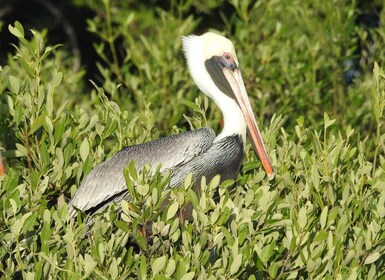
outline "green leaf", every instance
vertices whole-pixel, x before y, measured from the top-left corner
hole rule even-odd
[[[194,279],[195,273],[196,272],[189,272],[185,274],[181,279],[182,280],[190,280]]]
[[[136,187],[132,180],[131,180],[129,167],[125,167],[123,170],[123,173],[125,178],[126,186],[128,191],[131,196],[135,197],[136,191],[135,192],[135,187]]]
[[[53,101],[53,99],[52,92],[48,92],[46,96],[46,102],[45,106],[48,116],[51,116],[54,108]]]
[[[307,215],[306,208],[304,207],[302,207],[299,212],[298,217],[298,224],[302,230],[303,229],[304,229],[307,223]]]
[[[24,38],[24,31],[23,26],[19,23],[21,22],[15,21],[15,26],[9,25],[8,28],[10,32],[10,33],[19,38]]]
[[[198,208],[199,206],[199,202],[198,198],[196,194],[192,189],[188,189],[188,192],[187,190],[188,197],[192,204],[194,208]]]
[[[269,275],[271,278],[272,279],[276,279],[277,277],[277,273],[279,268],[280,268],[277,262],[273,262],[269,267],[268,272],[269,270]]]
[[[56,122],[54,133],[54,143],[57,144],[59,143],[59,141],[63,140],[63,136],[65,127],[65,118],[61,118],[60,120]]]
[[[47,146],[44,142],[40,145],[39,149],[40,153],[40,157],[43,164],[43,166],[48,166],[46,165],[50,164],[50,159],[48,150]]]
[[[320,217],[320,223],[321,229],[325,229],[326,224],[327,220],[328,212],[328,206],[325,206],[322,211]]]
[[[30,231],[34,228],[35,222],[36,222],[37,214],[36,212],[32,213],[27,213],[31,215],[28,215],[28,216],[25,220],[23,224],[22,233],[26,233]]]
[[[336,119],[330,119],[327,113],[325,111],[324,116],[324,130],[326,131],[328,127],[329,127],[335,123]]]
[[[328,232],[326,231],[319,231],[316,235],[314,239],[312,240],[315,242],[320,242],[327,239],[328,235]]]
[[[19,81],[16,77],[12,76],[9,76],[10,89],[12,93],[18,94],[20,89],[20,85]]]
[[[242,263],[242,259],[243,255],[242,254],[238,254],[234,259],[232,263],[231,262],[230,270],[230,274],[233,275],[237,273]]]
[[[147,240],[141,233],[137,233],[135,236],[135,239],[138,244],[142,250],[147,250],[148,245]]]
[[[28,152],[26,148],[22,145],[18,143],[16,143],[16,148],[17,148],[16,152],[16,156],[18,157],[22,156],[24,157],[28,155]],[[6,153],[3,154],[6,155]]]
[[[89,154],[90,149],[89,147],[89,143],[87,139],[85,138],[84,138],[80,146],[80,154],[81,158],[83,161],[84,162],[86,161]]]
[[[12,224],[11,229],[12,234],[16,236],[19,236],[20,232],[21,231],[23,222],[22,219],[19,219],[17,220]]]
[[[117,279],[119,274],[118,266],[116,258],[114,257],[112,260],[111,264],[108,270],[109,273],[111,277],[111,279]]]
[[[380,76],[380,68],[377,62],[374,62],[373,73],[375,77],[376,80],[379,80]]]
[[[317,169],[317,167],[318,166],[314,165],[312,167],[312,181],[315,189],[318,190],[319,190],[320,182],[320,178],[319,173]]]
[[[60,85],[62,81],[63,77],[63,73],[61,72],[56,72],[55,74],[54,72],[53,81],[53,86],[56,87]]]
[[[199,106],[195,103],[188,100],[182,100],[182,104],[183,104],[187,106],[191,109],[196,112],[199,112],[200,110]]]
[[[92,273],[95,268],[97,264],[97,263],[89,254],[85,254],[84,261],[84,273],[83,277],[87,277]]]
[[[140,258],[140,266],[139,266],[141,279],[145,279],[147,274],[147,264],[146,259],[144,255],[141,255]]]
[[[209,184],[209,188],[212,189],[213,189],[219,185],[220,181],[220,175],[217,175],[213,177]]]
[[[8,106],[9,110],[9,111],[13,116],[14,112],[14,103],[12,97],[7,94],[3,94],[2,97],[3,95],[4,101],[5,99]]]
[[[41,244],[42,244],[41,251],[47,253],[49,252],[49,243],[48,243],[50,238],[51,238],[52,233],[50,225],[48,222],[44,222],[43,226],[40,232],[40,236]]]
[[[130,232],[130,229],[127,223],[119,220],[115,220],[114,223],[116,226],[126,232]]]
[[[265,246],[262,250],[258,252],[258,255],[261,260],[264,264],[266,264],[274,253],[274,250],[275,242],[273,242]]]
[[[137,185],[136,188],[137,192],[142,196],[146,196],[149,192],[149,188],[150,189],[148,184],[145,184],[141,185]]]
[[[31,131],[30,129],[30,134],[33,134],[46,123],[46,116],[47,115],[43,114],[39,116],[34,120],[34,122],[32,124]]]
[[[174,217],[177,212],[179,208],[179,206],[178,202],[174,201],[176,202],[172,203],[168,209],[167,213],[166,220],[168,220]]]
[[[171,259],[168,262],[166,269],[166,271],[165,272],[167,277],[171,277],[175,271],[176,269],[176,264],[175,260]]]
[[[165,257],[167,256],[162,256],[156,259],[155,259],[151,266],[152,268],[153,275],[157,275],[165,266],[167,258]]]
[[[61,46],[63,45],[61,44],[56,44],[58,45],[51,46],[47,46],[44,50],[42,57],[41,55],[41,60],[43,60],[56,49],[60,47]]]
[[[45,119],[45,126],[44,124],[45,130],[50,134],[48,135],[52,135],[54,129],[52,121],[49,116],[46,116]]]
[[[370,254],[365,260],[364,264],[369,264],[373,263],[378,260],[378,258],[382,255],[378,252],[373,252],[375,253]]]
[[[19,125],[23,118],[25,113],[25,109],[21,103],[17,103],[15,107],[14,118],[15,121],[17,125]]]
[[[98,252],[99,258],[101,263],[103,263],[106,256],[105,252],[105,248],[103,244],[104,243],[100,243],[98,247]]]
[[[191,187],[192,183],[193,174],[191,172],[187,174],[185,179],[184,182],[184,187],[186,190]]]
[[[131,161],[130,161],[128,169],[129,170],[129,174],[133,179],[135,181],[139,180],[138,179],[138,174],[136,168],[136,166],[134,160],[133,160]]]
[[[220,215],[220,212],[218,211],[213,211],[211,215],[210,216],[210,221],[211,225],[213,225],[217,222]]]

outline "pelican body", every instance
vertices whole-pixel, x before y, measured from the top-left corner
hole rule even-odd
[[[177,187],[181,185],[187,174],[192,173],[194,180],[198,183],[203,176],[208,180],[219,174],[222,181],[228,179],[236,179],[243,159],[247,128],[254,148],[257,153],[268,176],[273,176],[273,171],[250,104],[243,81],[234,47],[230,40],[217,34],[209,32],[199,36],[191,35],[182,38],[184,52],[190,72],[195,82],[201,91],[214,100],[221,110],[224,118],[224,126],[222,131],[217,137],[211,128],[203,128],[124,148],[104,162],[96,166],[85,178],[69,204],[71,216],[76,214],[75,208],[88,213],[98,212],[112,202],[118,202],[128,197],[123,170],[134,159],[137,170],[141,170],[144,166],[148,164],[155,168],[161,163],[161,171],[170,170],[171,174],[170,187]]]

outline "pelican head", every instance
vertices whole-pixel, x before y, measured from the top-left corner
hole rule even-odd
[[[195,82],[201,91],[214,100],[221,110],[224,118],[224,126],[223,130],[215,140],[219,140],[227,136],[237,134],[241,135],[244,141],[246,137],[246,126],[247,126],[253,146],[260,159],[265,170],[269,177],[273,177],[273,170],[268,157],[266,151],[246,90],[242,77],[239,64],[233,44],[230,40],[220,35],[210,32],[208,32],[200,36],[190,35],[183,38],[183,47],[189,70]]]

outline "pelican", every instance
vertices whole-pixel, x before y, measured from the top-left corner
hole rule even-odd
[[[229,179],[235,179],[240,169],[244,154],[247,129],[253,145],[269,178],[273,176],[273,169],[268,157],[246,90],[233,44],[229,39],[212,32],[208,32],[200,36],[191,35],[182,37],[183,49],[190,73],[198,88],[215,102],[221,110],[224,118],[224,125],[221,132],[217,137],[211,128],[203,128],[124,148],[102,163],[96,166],[86,177],[69,203],[70,216],[74,216],[77,209],[90,214],[100,211],[113,201],[118,202],[124,199],[129,199],[124,176],[122,171],[133,159],[138,171],[148,164],[155,168],[161,163],[161,171],[171,170],[170,188],[181,186],[187,174],[192,173],[195,182],[199,182],[204,175],[209,182],[215,175],[219,174],[222,181]]]

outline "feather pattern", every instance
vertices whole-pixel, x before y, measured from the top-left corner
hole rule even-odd
[[[100,205],[101,207],[106,202],[126,191],[125,179],[123,173],[124,167],[128,166],[131,161],[134,160],[138,172],[147,164],[151,165],[154,170],[161,163],[161,171],[179,166],[183,166],[194,158],[210,149],[215,138],[215,132],[210,128],[202,128],[200,129],[166,137],[145,143],[124,148],[109,159],[95,167],[86,177],[69,204],[71,216],[75,214],[74,206],[83,211],[87,211]]]
[[[240,135],[232,135],[234,136],[229,136],[213,143],[213,145],[206,152],[199,155],[182,166],[178,167],[172,168],[172,175],[170,185],[171,187],[178,186],[183,183],[183,181],[187,174],[191,172],[193,175],[194,180],[199,182],[203,175],[209,181],[216,175],[221,175],[221,181],[229,179],[236,179],[238,173],[243,159],[244,151],[244,145]]]

